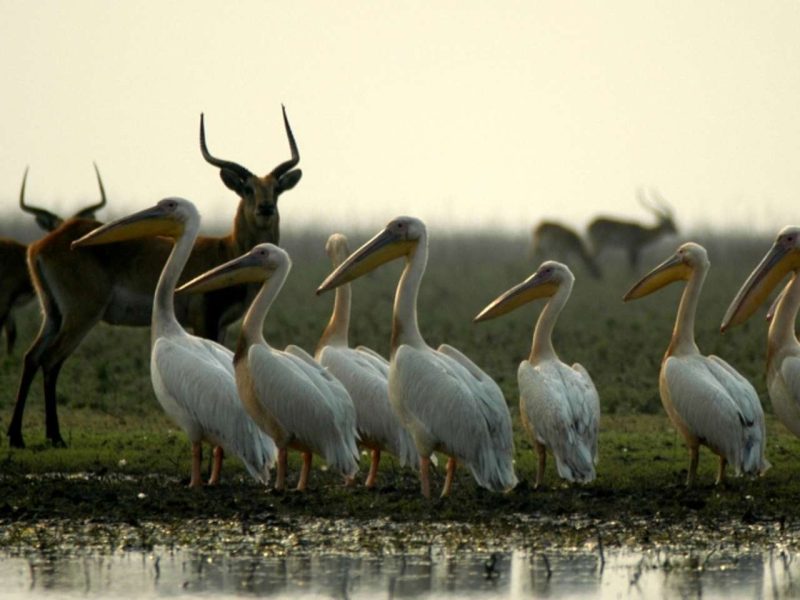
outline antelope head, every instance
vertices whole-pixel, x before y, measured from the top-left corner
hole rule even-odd
[[[45,209],[33,206],[25,203],[25,193],[28,167],[26,167],[23,178],[19,199],[20,208],[24,211],[34,215],[35,222],[45,231],[52,231],[59,227],[63,222],[63,218]],[[75,213],[72,217],[88,219],[94,219],[96,211],[105,206],[106,202],[106,196],[103,183],[96,163],[93,163],[100,191],[101,198],[100,202],[82,209]]]
[[[275,167],[271,172],[262,177],[256,176],[247,169],[235,162],[219,159],[211,155],[206,145],[203,114],[201,114],[200,133],[200,146],[203,157],[210,164],[220,169],[220,176],[225,186],[239,195],[241,202],[237,219],[237,225],[251,231],[266,232],[268,241],[277,244],[279,240],[279,227],[278,198],[284,192],[293,188],[301,179],[302,171],[295,168],[299,161],[298,149],[284,107],[282,107],[285,128],[291,151],[291,158]],[[254,245],[248,242],[247,249]],[[251,240],[255,242],[264,240]]]
[[[657,229],[664,234],[677,234],[677,228],[674,221],[674,216],[672,210],[666,201],[657,190],[651,190],[651,194],[654,198],[651,202],[647,199],[641,187],[637,193],[640,204],[654,214],[658,221]]]

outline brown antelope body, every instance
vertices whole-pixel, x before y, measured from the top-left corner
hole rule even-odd
[[[640,192],[639,199],[641,204],[654,213],[657,219],[656,225],[648,226],[636,222],[604,217],[597,218],[591,222],[588,228],[588,234],[593,250],[595,258],[605,250],[611,248],[620,249],[626,252],[631,270],[637,270],[640,255],[645,246],[667,235],[677,233],[672,212],[661,199],[655,204],[648,203]]]
[[[35,292],[29,276],[26,258],[27,246],[13,239],[0,238],[0,299],[0,329],[5,329],[7,353],[12,353],[16,338],[16,326],[15,311],[33,299]],[[62,224],[63,218],[45,209],[36,207],[25,203],[25,191],[28,169],[26,168],[23,178],[19,201],[21,210],[33,214],[37,224],[45,231],[52,231]],[[106,205],[106,197],[99,171],[95,164],[95,168],[101,195],[101,201],[76,212],[75,217],[93,218],[96,211]]]
[[[42,307],[44,318],[39,334],[26,354],[13,417],[8,430],[11,446],[23,447],[22,422],[25,400],[36,371],[41,367],[44,378],[46,436],[53,445],[65,445],[60,434],[56,409],[56,381],[63,363],[95,324],[102,321],[112,324],[143,326],[150,324],[154,291],[158,277],[171,249],[169,242],[161,239],[134,240],[103,246],[89,246],[70,250],[71,243],[99,225],[95,220],[75,219],[67,222],[61,227],[30,247],[28,258],[34,285]],[[296,167],[300,156],[284,109],[283,119],[293,157],[260,178],[238,164],[213,157],[206,148],[203,119],[201,114],[200,145],[204,160],[220,169],[220,176],[227,187],[238,194],[240,199],[232,231],[224,237],[198,237],[182,276],[182,282],[249,251],[254,245],[264,242],[279,243],[279,218],[277,202],[281,193],[294,187],[303,175]],[[258,286],[242,285],[208,293],[175,298],[175,309],[178,319],[197,335],[219,340],[226,326],[238,319]]]
[[[573,229],[555,222],[543,221],[533,229],[531,252],[531,258],[548,259],[558,259],[565,262],[571,261],[575,256],[579,259],[593,277],[600,278],[601,274],[599,267],[589,252],[580,236]]]

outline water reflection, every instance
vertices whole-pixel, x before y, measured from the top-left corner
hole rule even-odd
[[[594,551],[553,552],[549,553],[516,551],[509,553],[446,555],[433,548],[428,556],[396,556],[312,555],[281,557],[242,556],[236,557],[159,549],[151,553],[94,554],[77,557],[3,557],[0,561],[0,596],[13,598],[76,597],[208,597],[258,596],[304,598],[523,598],[531,596],[561,598],[612,597],[671,598],[716,598],[791,597],[800,592],[793,582],[800,574],[800,560],[796,564],[787,551],[775,549],[768,552],[730,553],[719,550],[704,553],[661,550],[642,553],[606,550],[604,558]]]

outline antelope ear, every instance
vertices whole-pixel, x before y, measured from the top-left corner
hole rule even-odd
[[[300,180],[302,176],[302,169],[296,169],[291,171],[280,177],[278,182],[281,192],[289,190],[293,188]]]
[[[243,182],[240,176],[232,170],[223,167],[220,171],[220,176],[226,187],[240,195],[243,187]]]

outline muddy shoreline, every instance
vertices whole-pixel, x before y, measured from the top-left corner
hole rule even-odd
[[[702,486],[689,491],[680,485],[641,489],[638,494],[596,486],[579,488],[565,486],[534,491],[524,482],[508,495],[486,494],[466,484],[450,498],[427,501],[418,496],[414,476],[401,476],[375,490],[347,489],[330,480],[319,481],[309,493],[286,492],[279,494],[241,480],[198,490],[187,489],[182,480],[161,476],[127,476],[83,473],[66,475],[3,475],[0,480],[0,550],[10,554],[148,551],[157,546],[215,552],[271,556],[341,552],[373,555],[426,553],[433,545],[447,552],[570,549],[679,547],[699,550],[725,547],[734,551],[775,547],[800,548],[800,520],[791,498],[769,495],[769,480],[735,480],[726,487]]]

